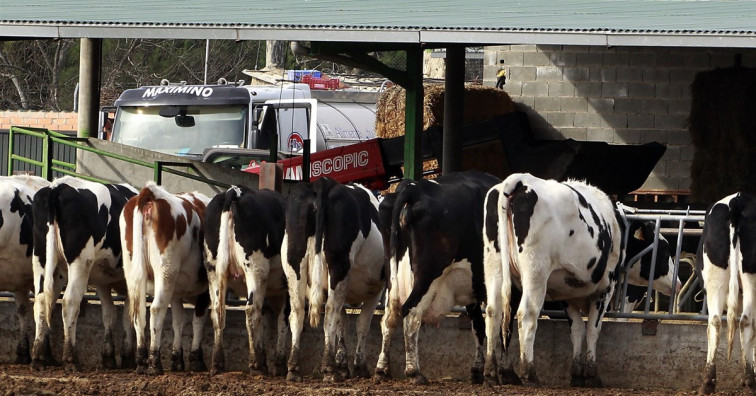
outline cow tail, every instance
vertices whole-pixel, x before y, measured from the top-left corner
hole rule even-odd
[[[728,328],[727,345],[727,355],[729,360],[731,358],[732,350],[736,331],[738,310],[737,311],[740,288],[739,280],[741,268],[739,264],[742,258],[741,255],[740,242],[738,236],[738,226],[740,215],[741,204],[740,196],[736,196],[730,203],[730,240],[732,243],[732,247],[728,265],[730,272],[727,301],[727,324]]]
[[[139,195],[132,216],[132,249],[131,266],[130,271],[127,275],[131,281],[127,283],[128,291],[128,295],[131,301],[129,308],[132,323],[137,323],[138,319],[141,323],[145,323],[146,317],[146,293],[147,289],[146,262],[146,256],[148,253],[145,247],[145,218],[152,215],[152,210],[156,210],[151,199],[152,194],[145,194],[146,187]]]
[[[315,227],[315,245],[311,277],[311,285],[309,299],[309,322],[312,327],[316,327],[320,325],[321,308],[323,304],[324,295],[323,291],[326,286],[322,283],[324,275],[323,251],[322,250],[325,231],[326,215],[326,202],[328,198],[331,185],[328,179],[321,179],[316,187],[316,191],[317,195],[315,209],[316,222]]]
[[[57,214],[58,201],[57,197],[58,189],[53,188],[50,192],[48,204],[48,228],[45,240],[46,248],[43,289],[45,303],[44,307],[47,326],[51,327],[51,318],[52,312],[57,301],[57,296],[54,295],[54,272],[57,267],[58,254],[60,245],[56,212]]]
[[[499,245],[501,249],[501,274],[502,280],[501,284],[502,308],[502,335],[504,340],[508,340],[509,323],[511,319],[511,301],[512,289],[511,266],[516,264],[516,251],[512,218],[511,202],[507,193],[500,190],[498,208],[499,214],[498,229]]]
[[[217,251],[216,270],[216,274],[218,281],[218,287],[219,295],[217,295],[219,322],[224,324],[226,294],[227,290],[227,281],[230,264],[233,259],[231,239],[234,235],[233,231],[234,223],[233,217],[234,213],[232,209],[233,204],[238,201],[239,195],[236,188],[231,188],[226,193],[221,213],[219,231],[219,242]]]

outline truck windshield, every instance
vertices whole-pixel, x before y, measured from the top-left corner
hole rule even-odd
[[[204,148],[217,147],[243,147],[246,129],[246,105],[238,106],[181,106],[180,115],[165,117],[172,112],[165,112],[161,116],[160,111],[163,106],[119,107],[113,127],[113,142],[176,155],[202,154]]]

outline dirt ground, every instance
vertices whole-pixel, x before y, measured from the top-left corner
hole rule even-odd
[[[280,377],[251,376],[240,372],[232,372],[216,375],[189,373],[169,373],[159,376],[151,377],[123,371],[94,371],[69,375],[60,368],[51,368],[38,372],[32,371],[28,365],[0,365],[0,396],[32,395],[36,396],[61,395],[103,395],[110,396],[127,395],[131,396],[142,395],[166,396],[173,395],[271,395],[279,396],[294,395],[481,395],[496,394],[542,396],[565,396],[580,395],[591,396],[630,395],[664,396],[671,395],[695,395],[694,390],[682,391],[651,389],[618,389],[614,388],[588,389],[551,388],[547,387],[529,388],[518,386],[500,386],[472,385],[467,382],[452,380],[436,380],[425,386],[412,385],[402,379],[377,384],[370,380],[354,379],[336,384],[325,383],[316,378],[307,378],[301,383],[291,383]]]

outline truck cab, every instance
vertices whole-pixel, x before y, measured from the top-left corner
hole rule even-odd
[[[114,104],[115,114],[109,139],[114,142],[208,162],[213,162],[236,168],[243,169],[254,159],[269,160],[301,155],[305,139],[311,140],[311,153],[374,138],[375,103],[358,103],[350,100],[331,102],[313,99],[308,84],[292,83],[283,85],[247,86],[243,82],[206,85],[171,84],[164,81],[161,85],[143,87],[124,91]]]

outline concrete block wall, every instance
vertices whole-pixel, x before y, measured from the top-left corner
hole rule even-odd
[[[8,130],[12,126],[21,126],[50,129],[56,131],[76,131],[78,124],[78,113],[74,112],[29,111],[18,111],[0,110],[0,130]]]
[[[484,53],[484,85],[494,86],[500,58],[505,61],[508,73],[505,89],[519,107],[530,114],[530,121],[537,137],[547,139],[571,138],[586,141],[603,141],[613,144],[638,144],[654,141],[667,145],[667,151],[641,189],[673,192],[690,190],[690,168],[694,152],[685,123],[689,115],[691,100],[690,86],[697,72],[733,66],[736,53],[742,55],[742,66],[756,67],[756,49],[677,48],[673,47],[611,47],[543,45],[509,45],[486,47]]]

